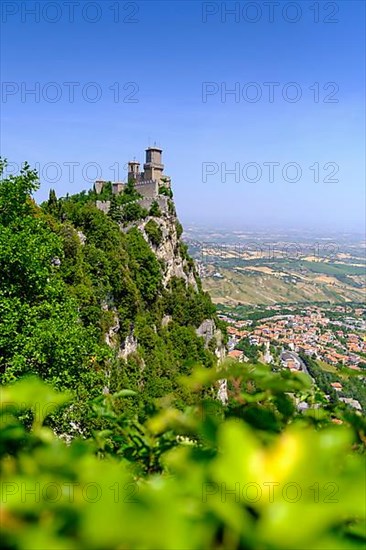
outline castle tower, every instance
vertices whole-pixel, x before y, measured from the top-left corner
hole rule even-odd
[[[144,165],[144,180],[153,180],[159,183],[163,174],[164,166],[161,161],[162,149],[156,146],[146,148],[146,161]]]
[[[132,180],[136,182],[140,179],[140,163],[134,160],[135,161],[130,161],[128,164],[128,181]]]

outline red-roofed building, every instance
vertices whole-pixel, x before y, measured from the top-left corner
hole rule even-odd
[[[233,350],[228,353],[228,357],[235,359],[241,362],[243,362],[244,354],[242,351],[238,350]]]

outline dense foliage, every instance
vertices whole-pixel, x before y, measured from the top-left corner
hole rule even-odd
[[[159,190],[159,194],[164,195],[170,198],[171,199],[173,198],[173,194],[172,189],[164,185],[160,185]]]
[[[155,221],[151,219],[146,224],[144,228],[145,231],[150,241],[153,245],[158,246],[162,241],[162,231],[160,227]]]
[[[149,212],[149,215],[152,216],[158,217],[161,216],[161,211],[158,202],[155,200],[154,200],[151,205]]]
[[[255,363],[258,361],[259,357],[259,350],[261,349],[259,346],[253,345],[250,342],[248,337],[246,337],[241,339],[235,347],[235,349],[242,350],[244,354],[251,362]]]
[[[366,387],[363,379],[358,376],[359,372],[345,368],[347,367],[338,369],[335,373],[324,371],[318,364],[316,360],[301,353],[301,357],[307,367],[309,372],[314,379],[321,390],[328,395],[332,402],[337,402],[340,397],[347,397],[355,399],[359,402],[363,410],[366,410]],[[330,385],[336,382],[340,383],[342,387],[341,391],[337,391]]]
[[[355,430],[345,426],[332,425],[327,414],[313,408],[313,415],[300,418],[291,406],[288,392],[304,398],[310,389],[305,379],[290,374],[286,377],[271,373],[264,366],[235,372],[232,364],[233,407],[225,412],[216,401],[208,399],[184,413],[166,404],[143,425],[129,420],[118,412],[118,402],[130,399],[129,390],[95,399],[93,405],[96,416],[110,418],[112,430],[96,432],[91,440],[78,439],[67,445],[42,424],[44,417],[58,407],[65,407],[69,398],[59,394],[36,379],[23,380],[2,390],[2,428],[0,440],[0,469],[3,481],[2,524],[3,547],[11,549],[102,549],[196,549],[301,550],[305,549],[362,550],[366,540],[364,531],[365,501],[361,488],[365,481],[364,458],[351,450],[357,440]],[[205,370],[196,372],[184,382],[190,391],[201,392],[223,374]],[[19,420],[25,409],[29,410],[34,421],[29,432]],[[242,417],[248,406],[252,413]]]
[[[162,324],[163,317],[173,313],[171,292],[162,285],[164,268],[137,227],[130,227],[127,232],[122,232],[114,216],[119,211],[123,220],[132,220],[141,208],[136,201],[139,197],[130,181],[121,195],[112,195],[111,186],[105,185],[103,199],[115,202],[114,214],[107,216],[95,207],[95,201],[102,197],[93,191],[59,199],[52,190],[48,201],[39,208],[30,197],[38,186],[37,175],[26,166],[19,176],[2,179],[0,187],[0,301],[2,314],[0,321],[0,365],[2,382],[10,382],[26,374],[36,373],[59,389],[71,389],[76,401],[64,414],[60,429],[70,431],[70,421],[77,425],[77,430],[89,432],[93,425],[85,421],[85,397],[100,395],[101,390],[117,391],[122,387],[137,391],[129,412],[144,417],[156,398],[173,392],[180,405],[190,402],[190,397],[178,388],[177,380],[180,373],[189,371],[193,361],[209,366],[214,364],[213,354],[204,348],[203,339],[197,336],[195,329],[204,318],[215,313],[208,296],[182,284],[175,290],[174,297],[178,302],[182,318],[174,314],[172,324],[167,327]],[[161,228],[152,218],[146,225],[150,241],[156,246],[161,238]],[[138,343],[134,353],[123,355],[126,338]],[[184,343],[184,349],[179,343],[180,337]]]

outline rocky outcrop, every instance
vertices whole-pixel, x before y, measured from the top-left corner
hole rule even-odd
[[[119,358],[122,358],[126,360],[131,353],[135,353],[137,350],[138,344],[137,340],[134,336],[132,332],[131,334],[126,337],[123,343],[120,348],[118,355]]]
[[[162,263],[164,267],[163,278],[163,284],[166,288],[171,278],[176,277],[184,279],[187,284],[191,285],[198,292],[198,286],[195,278],[194,269],[189,264],[186,258],[183,257],[180,245],[180,239],[178,238],[176,224],[178,219],[173,215],[164,214],[159,217],[149,217],[142,221],[138,226],[145,239],[150,245],[157,257]],[[153,220],[160,228],[162,234],[162,238],[159,245],[155,246],[150,243],[147,233],[145,231],[145,227],[149,220]]]
[[[163,328],[167,326],[172,320],[172,317],[169,315],[165,315],[162,319],[162,320],[161,324]]]
[[[218,392],[217,397],[221,402],[225,406],[228,402],[228,397],[227,380],[225,379],[221,379],[223,380],[218,380],[219,388]]]
[[[79,240],[81,245],[85,245],[87,239],[83,232],[81,231],[77,231],[77,236]]]
[[[215,354],[218,359],[218,366],[222,363],[225,358],[226,354],[226,348],[223,342],[221,330],[217,329],[217,328],[213,319],[205,319],[201,324],[196,331],[197,335],[204,338],[205,343],[205,347],[208,347],[213,340],[214,344],[214,348]],[[222,379],[218,381],[219,390],[218,390],[217,397],[224,405],[228,403],[227,379]]]
[[[118,334],[120,327],[119,317],[118,316],[116,311],[114,309],[114,314],[113,323],[109,328],[107,333],[106,333],[104,337],[106,342],[108,346],[112,348],[116,347],[116,343],[118,339]],[[109,309],[107,304],[103,304],[101,308],[108,312]]]
[[[118,357],[126,360],[129,354],[137,352],[138,343],[132,331],[120,345],[118,335],[120,327],[120,321],[116,310],[110,310],[107,304],[102,304],[102,309],[106,311],[112,311],[114,315],[113,318],[113,322],[104,337],[105,341],[110,348],[118,349]]]
[[[117,356],[122,359],[127,360],[128,356],[133,353],[137,352],[138,343],[136,338],[132,332],[127,336],[121,344],[119,344],[118,334],[120,327],[120,321],[117,312],[114,312],[114,317],[112,326],[110,326],[107,333],[105,334],[104,339],[108,346],[117,350],[118,350]],[[108,306],[102,305],[103,309],[108,310]]]
[[[205,319],[201,324],[196,330],[197,335],[203,338],[205,343],[205,347],[209,346],[210,342],[214,341],[214,346],[215,353],[219,361],[223,361],[226,355],[226,349],[224,345],[221,330],[217,329],[217,328],[213,319]]]
[[[137,227],[161,264],[162,270],[162,285],[167,288],[171,278],[179,278],[184,280],[186,285],[190,285],[198,293],[197,275],[194,264],[187,254],[185,246],[180,240],[181,232],[181,227],[175,214],[175,209],[165,196],[160,196],[158,203],[160,210],[159,215],[149,216],[136,222],[132,222],[127,226],[120,225],[121,231],[126,232],[133,227]],[[196,330],[197,335],[203,338],[205,347],[209,347],[216,355],[219,363],[224,359],[226,352],[221,332],[216,326],[214,319],[205,319]],[[130,354],[137,352],[138,342],[132,331],[119,346],[118,357],[126,360]],[[119,321],[117,313],[114,322],[105,337],[106,343],[112,347],[117,347],[117,334],[119,330]],[[150,240],[147,226],[152,220],[159,229],[160,237],[155,243]],[[225,382],[221,382],[220,399],[224,402],[224,396],[227,392]],[[169,314],[162,317],[162,327],[166,327],[171,321]],[[98,208],[104,211],[108,211],[109,206],[99,201]],[[145,202],[143,206],[152,206]],[[152,199],[144,199],[146,201]]]
[[[205,319],[201,324],[196,330],[197,335],[204,338],[205,344],[206,348],[207,347],[210,341],[211,341],[215,334],[216,327],[214,321],[211,319]]]

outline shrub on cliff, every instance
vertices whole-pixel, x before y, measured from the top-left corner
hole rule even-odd
[[[161,211],[158,202],[155,200],[154,200],[150,208],[149,213],[150,216],[159,217],[161,216]]]
[[[159,225],[153,220],[149,220],[146,225],[144,229],[148,237],[150,242],[155,246],[159,246],[161,244],[162,240],[162,231]]]

